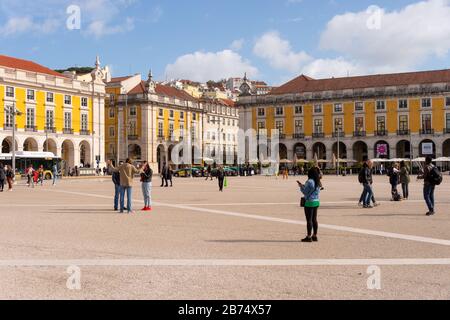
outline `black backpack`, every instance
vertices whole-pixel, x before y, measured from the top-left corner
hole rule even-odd
[[[359,183],[364,183],[365,181],[365,172],[364,168],[359,172],[358,179]]]
[[[433,185],[438,186],[442,183],[443,179],[443,178],[442,174],[438,168],[434,166],[430,172],[429,173],[429,182]]]

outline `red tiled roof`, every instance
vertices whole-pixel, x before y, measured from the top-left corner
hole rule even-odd
[[[235,102],[233,100],[227,99],[219,99],[221,102],[227,106],[231,107],[235,107]]]
[[[32,72],[49,75],[53,76],[66,78],[64,75],[48,68],[31,61],[20,59],[2,55],[0,55],[0,65],[5,67],[27,71]]]
[[[155,90],[158,95],[175,98],[182,100],[191,101],[196,101],[196,99],[184,91],[182,90],[177,89],[173,87],[159,84],[156,85],[156,90]],[[143,93],[145,92],[146,82],[142,80],[140,84],[139,84],[128,93],[131,94],[138,94]]]
[[[385,74],[362,76],[340,78],[320,79],[318,80],[302,75],[271,91],[270,94],[276,95],[306,92],[329,91],[351,89],[376,88],[376,87],[395,86],[418,84],[445,83],[450,82],[450,69],[442,70],[415,72],[390,74]]]

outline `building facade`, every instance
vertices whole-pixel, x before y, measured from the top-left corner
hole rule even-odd
[[[450,70],[432,71],[316,80],[302,75],[263,96],[252,95],[248,86],[239,100],[241,128],[245,130],[254,129],[256,136],[271,136],[275,131],[280,133],[279,158],[290,160],[303,159],[307,160],[322,159],[330,161],[335,158],[344,159],[360,161],[365,157],[390,159],[395,158],[412,158],[430,155],[435,157],[450,156]]]
[[[135,161],[148,161],[155,172],[159,172],[164,163],[172,164],[175,168],[181,165],[204,164],[204,158],[208,158],[207,145],[209,145],[208,132],[210,137],[215,127],[217,131],[231,127],[233,122],[226,120],[224,125],[222,118],[234,117],[235,131],[238,131],[238,116],[236,111],[232,117],[231,106],[226,106],[224,113],[220,118],[224,101],[220,99],[220,106],[216,106],[219,102],[211,99],[198,99],[181,90],[171,86],[156,83],[150,73],[147,81],[142,81],[141,75],[117,78],[113,78],[107,84],[107,94],[105,120],[106,136],[105,145],[107,158],[115,161],[129,158]],[[173,149],[181,144],[190,142],[189,151],[189,160],[184,159],[182,164],[172,158]],[[217,116],[222,122],[211,121],[213,116]]]
[[[60,74],[50,69],[30,61],[0,55],[0,140],[2,153],[10,153],[14,145],[16,151],[48,151],[63,159],[63,170],[77,166],[89,166],[104,165],[104,131],[103,122],[104,114],[105,86],[99,60],[97,59],[96,66],[90,77],[90,81],[79,80],[75,75],[69,76]],[[17,127],[13,128],[13,110],[16,110],[15,122]],[[12,133],[15,129],[15,142],[13,142]]]

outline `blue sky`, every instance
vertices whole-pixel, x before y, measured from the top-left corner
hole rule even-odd
[[[96,53],[100,55],[102,63],[110,65],[115,76],[137,73],[146,74],[151,67],[157,79],[187,78],[202,81],[242,75],[246,71],[252,77],[277,85],[303,73],[319,78],[326,77],[430,69],[450,68],[450,0],[425,0],[421,1],[401,0],[390,1],[346,0],[240,0],[214,1],[194,0],[190,1],[112,0],[0,0],[0,53],[33,60],[52,68],[93,65]],[[81,29],[67,30],[67,7],[73,4],[81,9]]]

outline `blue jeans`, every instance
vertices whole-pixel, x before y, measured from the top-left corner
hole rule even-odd
[[[369,184],[364,184],[364,189],[363,194],[364,192],[363,201],[363,205],[365,206],[369,206],[372,198],[373,194],[372,186]]]
[[[53,185],[56,185],[57,177],[57,173],[53,173]]]
[[[424,197],[425,200],[429,210],[429,212],[434,212],[435,203],[434,200],[434,196],[435,186],[430,184],[425,184],[424,187],[423,191]]]
[[[125,191],[127,195],[127,210],[129,214],[132,210],[131,198],[132,194],[132,187],[126,187],[120,186],[120,212],[123,213],[124,209],[124,203]]]
[[[144,200],[144,206],[147,207],[151,207],[152,205],[151,199],[152,183],[150,182],[143,182],[142,185],[142,189]]]
[[[118,210],[119,206],[120,188],[121,188],[120,185],[115,184],[114,186],[115,186],[114,204],[114,209],[117,210]]]

